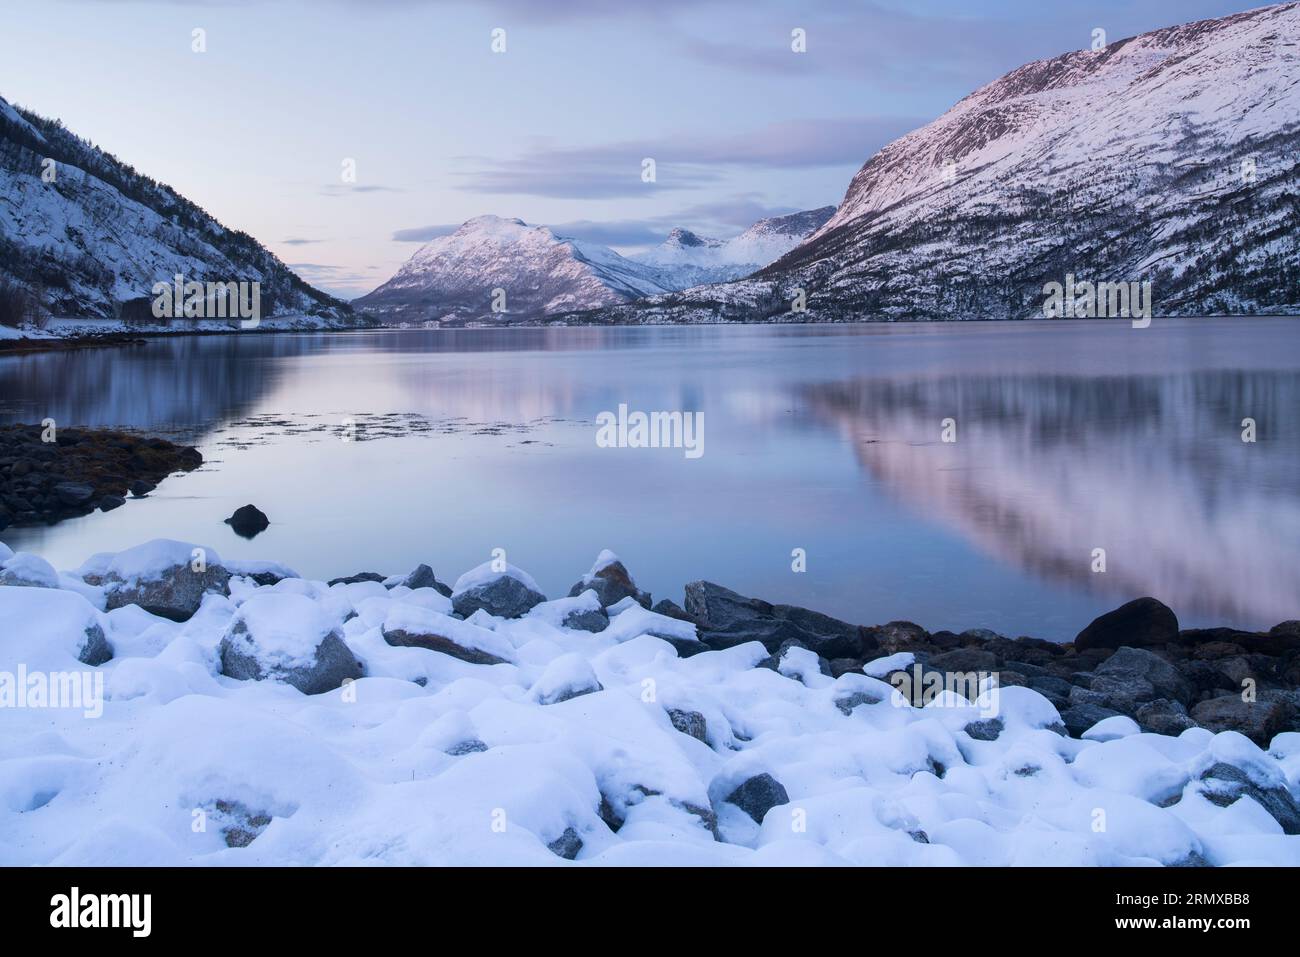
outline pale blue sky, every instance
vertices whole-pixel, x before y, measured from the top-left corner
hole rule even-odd
[[[877,2],[747,0],[200,0],[0,0],[0,96],[48,116],[193,199],[227,225],[250,232],[316,285],[346,297],[362,294],[386,279],[428,237],[481,213],[515,216],[630,251],[662,237],[674,224],[727,236],[762,216],[839,202],[853,172],[885,141],[937,116],[971,90],[1024,62],[1088,46],[1096,26],[1115,39],[1153,28],[1259,6],[1230,0],[1036,0]],[[658,161],[656,184],[642,183],[640,162],[647,156]],[[807,30],[807,53],[791,52],[790,32]],[[506,53],[490,50],[493,28],[506,29]],[[206,30],[207,53],[191,52],[193,29]],[[356,185],[341,182],[345,158],[356,160]]]

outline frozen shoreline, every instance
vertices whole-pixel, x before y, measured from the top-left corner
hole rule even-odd
[[[861,627],[692,582],[682,608],[644,595],[615,555],[603,553],[567,596],[546,601],[525,571],[490,561],[445,586],[427,565],[403,575],[307,582],[277,563],[224,563],[213,549],[159,540],[61,572],[0,545],[0,864],[118,864],[720,864],[1300,864],[1300,741],[1291,711],[1298,634],[1289,622],[1267,634],[1182,632],[1159,603],[1126,606],[1090,625],[1073,647],[977,632],[932,634],[907,622]],[[56,700],[59,674],[89,675],[102,683],[98,710]],[[1257,684],[1257,700],[1232,711],[1215,675],[1246,667]],[[18,670],[47,697],[16,698]],[[1233,722],[1252,735],[1188,725]]]

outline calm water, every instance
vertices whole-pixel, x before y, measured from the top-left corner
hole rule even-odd
[[[642,587],[680,602],[684,582],[703,577],[770,600],[802,604],[862,623],[907,617],[933,629],[979,627],[1066,640],[1099,612],[1144,593],[1166,600],[1186,623],[1267,626],[1300,613],[1300,324],[1283,320],[1156,321],[1144,331],[1120,322],[773,327],[428,331],[188,338],[117,349],[0,358],[0,420],[124,426],[188,438],[208,459],[201,471],[168,479],[148,500],[50,528],[7,530],[4,541],[73,568],[91,554],[162,536],[204,543],[231,557],[279,559],[312,577],[401,571],[427,561],[445,581],[503,549],[554,597],[564,593],[605,546],[621,554]],[[599,448],[595,416],[622,403],[635,410],[703,413],[704,455],[689,460],[680,449]],[[262,507],[274,524],[252,542],[237,538],[221,520],[247,501]],[[1240,439],[1246,416],[1258,421],[1257,443]],[[1107,572],[1091,572],[1094,548],[1106,548]],[[957,442],[939,441],[945,418],[956,420]],[[790,570],[795,548],[807,550],[807,572]]]

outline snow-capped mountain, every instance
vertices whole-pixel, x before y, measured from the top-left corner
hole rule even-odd
[[[427,242],[385,283],[355,303],[392,321],[488,319],[505,322],[561,312],[599,308],[666,291],[655,269],[629,260],[605,246],[558,236],[545,226],[529,226],[521,220],[487,215],[468,220],[452,234]]]
[[[1300,141],[1300,4],[1288,3],[1157,31],[1025,65],[968,96],[940,118],[886,146],[858,171],[836,213],[808,240],[748,280],[704,287],[605,312],[599,320],[636,322],[749,320],[990,319],[1041,317],[1048,282],[1150,282],[1154,315],[1300,314],[1300,175],[1295,164]],[[791,312],[801,289],[808,312]]]
[[[118,318],[124,304],[149,300],[154,284],[182,275],[187,281],[260,283],[260,312],[263,317],[295,317],[289,325],[327,326],[353,324],[356,320],[350,306],[310,286],[249,235],[224,227],[194,203],[66,130],[61,123],[12,106],[0,97],[0,282],[33,293],[47,314],[55,317],[100,320]]]
[[[658,268],[664,285],[676,290],[707,283],[725,282],[746,276],[769,264],[788,252],[823,225],[835,212],[834,205],[760,220],[737,236],[726,240],[702,237],[686,229],[675,228],[663,243],[644,253],[632,257],[635,261]]]

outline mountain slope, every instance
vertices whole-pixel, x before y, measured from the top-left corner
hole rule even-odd
[[[662,322],[666,321],[916,319],[998,319],[1043,316],[1044,285],[1074,276],[1091,282],[1151,282],[1155,315],[1300,314],[1300,177],[1295,162],[1300,140],[1300,4],[1290,3],[1152,32],[1093,51],[1074,52],[1021,67],[967,97],[936,121],[886,146],[858,171],[836,213],[809,240],[746,281],[697,288],[604,313],[596,321]],[[800,289],[807,293],[807,313],[790,313]]]
[[[702,284],[730,281],[753,273],[787,253],[823,225],[836,212],[834,205],[757,221],[739,235],[728,240],[706,238],[684,229],[674,229],[662,245],[630,258],[659,270],[663,283],[674,290]]]
[[[355,303],[384,317],[385,321],[403,321],[488,319],[507,322],[560,312],[596,308],[666,291],[654,269],[632,261],[601,245],[558,237],[550,229],[496,216],[482,216],[469,220],[452,234],[427,242],[385,283]],[[496,290],[504,291],[504,312],[492,311]]]
[[[262,317],[303,317],[296,324],[316,326],[352,324],[355,320],[350,306],[308,285],[248,234],[227,229],[192,202],[66,130],[59,121],[46,119],[0,100],[0,280],[39,293],[49,314],[59,318],[110,319],[118,315],[122,303],[149,296],[155,282],[172,282],[175,274],[199,282],[259,282]],[[52,182],[42,175],[52,169]]]

